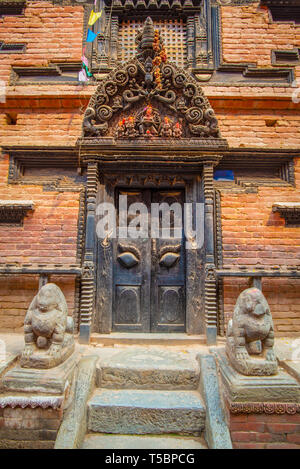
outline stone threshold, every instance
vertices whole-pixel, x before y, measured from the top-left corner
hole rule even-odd
[[[197,345],[206,345],[206,335],[190,335],[183,333],[128,333],[114,332],[116,333],[105,334],[93,333],[91,336],[90,345],[97,345],[109,346],[122,345],[154,345],[173,346],[180,345],[178,346]],[[223,345],[226,338],[218,337],[218,345]]]

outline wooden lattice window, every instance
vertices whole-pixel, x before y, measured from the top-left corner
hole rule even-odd
[[[161,19],[157,20],[153,20],[155,28],[159,29],[164,42],[169,61],[174,63],[180,67],[184,67],[186,62],[186,22],[182,19]],[[118,58],[120,62],[125,62],[133,58],[136,52],[136,45],[135,41],[137,33],[143,27],[144,21],[142,20],[122,20],[119,29],[119,37]]]

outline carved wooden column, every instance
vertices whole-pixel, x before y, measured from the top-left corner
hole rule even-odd
[[[117,55],[118,49],[118,39],[119,25],[118,16],[113,16],[112,15],[110,29],[111,27],[110,42],[110,66],[114,66],[117,65],[118,59],[118,53]]]
[[[213,175],[213,163],[204,163],[203,170],[203,184],[205,208],[205,283],[205,324],[207,345],[212,345],[216,343],[217,335],[217,284],[214,247],[214,198]]]
[[[79,343],[89,343],[91,331],[92,316],[94,307],[95,287],[95,222],[96,200],[98,181],[98,164],[95,162],[89,162],[87,169],[87,200],[85,244],[85,250],[83,260],[83,264],[81,284],[80,322],[80,330]]]
[[[195,17],[190,15],[187,19],[187,64],[189,68],[192,68],[194,64],[195,50]]]

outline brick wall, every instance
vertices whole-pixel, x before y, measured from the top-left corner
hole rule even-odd
[[[58,410],[37,408],[33,409],[29,408],[5,408],[0,410],[0,449],[49,449],[53,448],[58,430],[61,422],[63,412],[62,409]]]
[[[223,56],[224,62],[248,62],[257,64],[258,66],[271,67],[271,50],[290,50],[294,48],[298,48],[300,43],[300,27],[291,22],[273,22],[270,15],[267,7],[261,7],[259,2],[247,6],[233,7],[227,6],[222,8],[221,18],[222,17]],[[300,77],[300,66],[296,67],[296,75]]]
[[[72,192],[45,192],[41,186],[31,185],[7,185],[8,165],[8,156],[4,155],[0,160],[0,199],[13,200],[32,200],[35,204],[35,209],[25,217],[23,226],[0,226],[0,253],[2,262],[11,262],[15,261],[24,262],[57,263],[76,263],[77,224],[78,220],[79,194]]]
[[[25,16],[5,16],[0,19],[0,41],[7,43],[26,43],[27,47],[25,54],[0,54],[0,79],[8,81],[12,65],[19,66],[47,66],[49,62],[80,61],[82,49],[83,19],[83,6],[79,4],[77,5],[67,5],[61,6],[55,5],[51,2],[41,1],[28,1],[25,10]]]
[[[300,144],[300,119],[299,110],[293,110],[289,111],[275,108],[280,105],[274,101],[274,109],[254,110],[247,110],[244,102],[245,108],[241,109],[232,109],[230,110],[222,108],[216,109],[216,114],[218,118],[222,137],[227,139],[230,146],[234,148],[241,147],[260,148],[264,147],[271,148],[299,148]],[[268,124],[273,121],[276,122],[271,126]],[[249,109],[251,106],[251,100],[249,100]]]
[[[0,114],[0,145],[31,145],[33,141],[35,146],[55,145],[59,145],[63,146],[67,145],[74,146],[81,132],[83,113],[76,108],[64,109],[58,108],[54,110],[42,108],[37,110],[30,109],[26,110],[23,107],[21,102],[19,108],[11,108]],[[17,120],[15,125],[8,124],[7,115],[16,116]]]
[[[244,265],[249,267],[257,265],[300,265],[300,228],[285,227],[285,221],[276,213],[272,213],[272,205],[276,202],[300,202],[300,161],[297,159],[295,168],[296,184],[296,189],[292,187],[258,187],[258,193],[221,193],[222,214],[223,266],[235,265],[240,266]],[[286,335],[299,335],[300,329],[300,299],[299,292],[300,280],[265,278],[262,283],[263,291],[269,303],[273,315],[275,331],[277,336]],[[249,287],[248,280],[244,279],[224,279],[224,302],[225,324],[232,315],[235,303],[239,294],[245,289]]]
[[[25,315],[30,304],[35,295],[37,294],[39,281],[38,276],[24,275],[21,276],[13,275],[0,276],[0,328],[1,332],[23,332],[23,328]],[[51,276],[50,281],[55,283],[60,287],[66,298],[68,306],[68,311],[69,315],[73,315],[74,309],[74,300],[75,278],[65,277]]]
[[[300,327],[300,300],[299,296],[300,280],[284,279],[263,279],[262,286],[262,290],[269,304],[273,318],[275,334],[276,337],[285,336],[294,336],[299,337]],[[232,316],[236,301],[240,293],[250,285],[246,279],[224,279],[224,307],[225,325]]]
[[[278,415],[274,414],[269,415],[265,414],[240,414],[236,415],[227,413],[227,417],[234,449],[300,449],[300,414],[291,415],[287,414]]]
[[[64,263],[69,264],[76,263],[78,210],[79,206],[79,193],[70,192],[61,193],[55,192],[44,192],[41,186],[25,185],[7,185],[8,165],[8,156],[3,155],[0,162],[0,199],[10,200],[33,200],[36,209],[25,217],[23,226],[0,226],[0,252],[1,262],[37,263],[46,264]],[[0,277],[0,326],[2,331],[10,331],[19,332],[22,328],[25,314],[31,301],[38,290],[38,277],[25,276],[10,276]],[[73,314],[74,306],[74,278],[52,276],[50,280],[58,284],[61,288],[67,299],[69,310],[69,314]]]

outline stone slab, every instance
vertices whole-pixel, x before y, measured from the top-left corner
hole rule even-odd
[[[279,361],[280,365],[291,375],[300,383],[300,361],[290,361],[286,360],[288,361],[282,361],[284,362]]]
[[[12,332],[8,333],[0,332],[0,338],[1,344],[4,344],[5,348],[5,352],[8,354],[15,354],[17,355],[21,353],[24,347],[24,334],[22,333],[14,333]]]
[[[17,360],[18,354],[7,354],[4,356],[6,357],[1,360],[0,361],[0,384],[1,382],[1,375],[12,366],[13,363]],[[0,385],[0,390],[1,388],[1,383]]]
[[[280,361],[300,361],[300,337],[280,337],[275,339],[274,349],[277,357]]]
[[[59,429],[55,445],[55,449],[75,449],[80,447],[87,429],[86,407],[88,399],[95,385],[95,367],[98,356],[85,356],[80,360],[76,374],[75,392],[70,406],[64,415],[63,421]]]
[[[11,392],[51,394],[64,394],[65,390],[71,383],[74,369],[78,360],[78,354],[74,353],[65,362],[58,366],[50,369],[40,370],[42,369],[35,369],[23,368],[18,364],[5,373],[0,383],[0,391],[6,393]]]
[[[199,354],[198,358],[201,364],[201,375],[200,384],[201,394],[204,400],[206,409],[205,437],[210,449],[232,449],[232,444],[229,429],[227,425],[222,405],[219,387],[217,369],[215,359],[213,355],[203,355]]]
[[[145,434],[149,433],[156,434],[169,433],[194,434],[199,435],[204,428],[205,418],[205,409],[199,394],[195,391],[168,391],[146,390],[115,390],[103,389],[95,392],[88,405],[88,429],[94,432],[108,433],[141,434]]]
[[[201,450],[207,448],[206,442],[202,438],[190,437],[176,437],[165,435],[157,436],[127,435],[119,435],[97,434],[88,434],[85,439],[81,448],[82,449],[124,449],[128,450],[143,449],[178,449],[176,450],[193,449]]]
[[[97,386],[104,388],[127,389],[125,388],[138,389],[197,389],[199,381],[200,369],[199,364],[195,358],[188,353],[178,352],[173,352],[169,350],[157,350],[133,348],[120,351],[116,353],[101,357],[97,365]]]
[[[271,376],[246,376],[239,373],[233,369],[228,360],[224,348],[215,350],[216,357],[219,364],[221,374],[222,382],[224,386],[226,395],[232,402],[283,402],[300,402],[300,386],[298,382],[280,367],[277,375]]]
[[[204,345],[206,344],[206,335],[188,335],[185,333],[130,333],[114,332],[109,334],[101,334],[95,333],[91,334],[91,344],[101,344],[106,346],[125,345],[152,345],[175,346]]]

